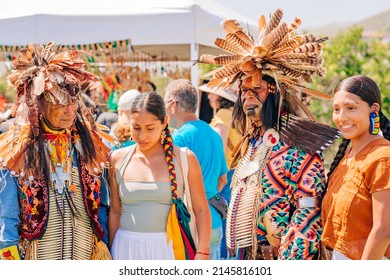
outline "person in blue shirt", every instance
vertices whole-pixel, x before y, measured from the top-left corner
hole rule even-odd
[[[196,113],[198,101],[198,94],[191,82],[185,79],[172,80],[167,86],[164,98],[169,119],[169,125],[176,129],[172,135],[175,146],[187,147],[194,152],[201,166],[206,195],[208,200],[219,194],[223,187],[227,181],[226,175],[228,170],[224,154],[223,143],[219,134],[207,123],[199,119]],[[219,213],[216,208],[210,205],[210,209],[212,218],[212,232],[210,244],[210,259],[220,259],[220,247],[222,236],[222,217]]]

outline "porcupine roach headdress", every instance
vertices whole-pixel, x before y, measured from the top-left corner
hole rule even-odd
[[[279,130],[281,138],[286,144],[297,144],[307,151],[321,151],[328,147],[339,136],[338,131],[328,126],[316,123],[313,115],[299,97],[301,93],[324,99],[331,99],[329,95],[308,88],[303,85],[304,82],[311,82],[311,75],[323,76],[325,72],[321,56],[323,47],[321,43],[328,38],[317,39],[313,34],[296,35],[295,31],[302,21],[297,18],[289,25],[281,21],[283,14],[282,9],[277,9],[267,23],[264,15],[259,16],[258,29],[259,34],[257,40],[243,30],[237,20],[224,20],[223,27],[226,34],[225,39],[217,38],[214,44],[230,54],[218,56],[203,54],[197,62],[222,66],[204,75],[212,77],[207,85],[213,88],[227,88],[237,81],[250,76],[252,80],[252,86],[257,87],[260,83],[264,74],[273,78],[280,93],[279,100],[279,115],[282,125]],[[294,113],[289,115],[288,122],[281,109],[283,100],[288,103]],[[296,135],[301,135],[298,140]]]
[[[49,42],[46,46],[36,45],[30,45],[26,48],[21,49],[18,56],[13,62],[14,68],[8,78],[8,84],[16,90],[17,94],[16,100],[13,106],[13,114],[15,121],[11,126],[8,132],[0,135],[0,167],[4,167],[10,170],[12,174],[24,173],[25,149],[28,143],[32,143],[31,139],[38,139],[40,132],[40,123],[38,113],[38,100],[42,97],[54,104],[61,104],[68,105],[72,102],[77,101],[79,105],[78,114],[78,118],[86,123],[94,142],[103,137],[113,143],[114,139],[100,131],[89,112],[79,98],[81,94],[80,88],[82,83],[88,81],[98,81],[97,77],[83,69],[85,62],[79,55],[79,51],[69,51],[58,53],[59,46]],[[96,150],[96,155],[93,161],[93,165],[101,171],[102,165],[101,163],[106,161],[106,155],[108,151],[101,147]],[[37,150],[37,154],[41,152]]]

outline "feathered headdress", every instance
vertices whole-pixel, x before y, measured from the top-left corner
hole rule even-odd
[[[19,114],[26,122],[30,122],[35,136],[38,134],[38,125],[37,100],[43,93],[47,99],[54,104],[62,104],[66,105],[70,104],[72,100],[78,99],[81,92],[79,89],[82,83],[89,80],[98,81],[97,77],[83,69],[85,61],[79,57],[79,52],[76,50],[58,53],[59,46],[49,42],[46,46],[38,45],[30,45],[26,48],[20,50],[19,55],[13,62],[14,69],[7,79],[8,84],[17,91],[17,97],[14,106],[15,111],[14,115]],[[19,108],[18,113],[15,109],[21,106],[26,108]]]
[[[4,111],[6,110],[6,105],[7,101],[1,94],[0,97],[0,114]],[[1,118],[0,120],[1,122]]]
[[[215,41],[215,45],[231,54],[215,56],[207,54],[203,55],[195,62],[219,65],[220,67],[204,75],[212,77],[207,85],[212,88],[228,88],[238,80],[252,77],[252,87],[259,86],[264,74],[274,78],[280,93],[280,107],[284,99],[288,103],[296,115],[303,117],[313,122],[315,121],[314,117],[301,99],[300,93],[324,99],[332,98],[324,93],[305,87],[304,83],[310,83],[312,75],[323,76],[325,72],[321,56],[323,48],[322,44],[327,38],[318,39],[312,34],[298,35],[294,33],[302,21],[298,17],[289,25],[281,21],[283,14],[282,9],[277,9],[267,23],[265,16],[261,15],[258,22],[258,36],[256,40],[242,28],[237,20],[232,19],[223,21],[223,27],[226,34],[224,39],[218,37]],[[281,138],[287,142],[289,137],[282,133]],[[333,142],[335,136],[333,132],[329,142]],[[290,122],[295,122],[298,118],[292,117]],[[315,146],[306,150],[315,150]],[[306,122],[306,126],[312,122]],[[283,118],[283,123],[287,125]]]
[[[27,47],[20,50],[19,55],[13,62],[13,69],[11,73],[7,78],[8,84],[16,90],[17,94],[12,113],[16,120],[11,125],[9,131],[0,135],[0,161],[1,167],[9,168],[15,174],[24,171],[24,154],[26,145],[30,139],[38,139],[40,131],[40,123],[38,113],[38,99],[43,98],[54,104],[59,104],[68,105],[74,102],[78,102],[80,109],[80,118],[86,121],[86,125],[91,132],[92,139],[97,147],[96,152],[96,156],[93,160],[95,164],[87,167],[92,169],[96,166],[99,172],[107,160],[108,150],[100,141],[104,139],[115,144],[116,138],[104,133],[94,121],[92,115],[80,98],[82,92],[81,87],[83,83],[90,81],[98,81],[97,77],[88,71],[84,70],[85,62],[79,55],[79,51],[75,50],[58,53],[60,46],[49,42],[46,46],[32,44]]]
[[[323,76],[326,70],[322,67],[323,61],[321,57],[323,46],[320,44],[328,38],[317,39],[314,35],[310,34],[296,35],[295,31],[301,23],[301,19],[297,18],[289,25],[281,21],[283,14],[282,9],[277,9],[271,17],[268,24],[264,15],[260,15],[258,26],[259,35],[257,41],[243,30],[237,20],[224,20],[223,27],[226,33],[225,39],[217,38],[215,41],[215,45],[232,54],[216,56],[206,54],[201,56],[198,62],[219,65],[223,67],[210,72],[205,76],[214,75],[210,81],[210,86],[227,86],[238,78],[244,76],[251,76],[254,86],[258,85],[261,80],[262,74],[267,74],[279,82],[285,84],[294,89],[301,89],[301,82],[311,82],[311,75]],[[326,97],[323,93],[319,97]],[[309,88],[309,95],[311,91]]]

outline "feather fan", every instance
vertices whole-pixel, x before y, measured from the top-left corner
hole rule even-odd
[[[282,117],[281,120],[280,137],[281,141],[288,145],[295,145],[299,146],[303,150],[308,153],[312,153],[314,152],[318,153],[322,152],[334,143],[334,141],[340,137],[341,135],[340,131],[335,128],[329,126],[324,124],[316,123],[316,122],[300,118],[296,116],[290,114]]]

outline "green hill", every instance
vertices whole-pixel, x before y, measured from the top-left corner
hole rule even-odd
[[[341,22],[314,28],[309,28],[305,31],[313,32],[315,34],[330,36],[333,36],[339,33],[343,33],[352,26],[359,26],[363,27],[365,33],[376,36],[380,36],[389,37],[390,35],[390,9],[383,12],[363,20],[358,22]]]
[[[374,16],[357,23],[359,25],[363,27],[365,31],[374,32],[376,32],[388,34],[390,33],[390,9]]]

